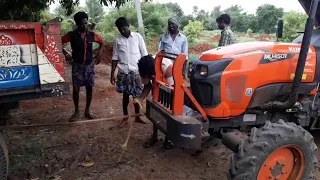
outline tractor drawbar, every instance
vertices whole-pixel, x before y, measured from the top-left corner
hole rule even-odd
[[[243,139],[236,135],[228,132],[229,133],[223,133],[222,136],[222,144],[224,145],[235,153],[239,152],[238,151],[238,148],[241,143],[243,140]]]

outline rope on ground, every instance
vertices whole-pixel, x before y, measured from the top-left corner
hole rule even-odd
[[[119,157],[118,162],[116,163],[120,163],[124,154],[127,149],[129,138],[130,140],[133,125],[133,121],[132,120],[128,120],[130,121],[130,126],[129,130],[125,143],[121,145],[121,146],[123,150]],[[141,110],[143,109],[141,103],[137,102],[139,104],[140,108],[140,112],[139,116],[144,116],[145,114],[145,112]]]
[[[57,126],[75,125],[76,125],[88,123],[92,123],[106,121],[121,120],[119,119],[130,118],[134,117],[143,116],[140,114],[135,114],[131,115],[123,116],[119,116],[104,118],[89,120],[83,120],[71,122],[67,122],[53,123],[41,124],[23,125],[5,126],[0,126],[0,130],[7,129],[11,129],[28,128],[40,127]]]
[[[120,162],[122,158],[122,157],[127,149],[129,139],[130,139],[132,129],[133,125],[133,121],[131,119],[130,121],[130,126],[128,134],[125,142],[121,146],[123,150],[119,157],[118,162],[116,163],[120,163]]]

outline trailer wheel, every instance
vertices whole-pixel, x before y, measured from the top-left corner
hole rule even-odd
[[[8,175],[9,166],[9,162],[8,151],[5,141],[2,134],[0,132],[0,147],[1,145],[0,150],[0,180],[6,180]]]
[[[298,180],[302,179],[305,180],[313,178],[312,172],[317,163],[316,153],[317,151],[317,146],[315,145],[313,136],[300,126],[293,123],[287,123],[280,119],[277,123],[272,123],[268,121],[261,129],[253,128],[249,138],[242,141],[238,148],[238,153],[231,155],[231,167],[228,175],[230,180],[262,180],[267,179],[288,180],[286,179]]]

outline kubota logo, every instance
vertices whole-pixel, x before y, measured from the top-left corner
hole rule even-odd
[[[299,53],[301,49],[300,47],[289,47],[289,51],[292,52]],[[313,53],[313,52],[309,47],[309,53]]]

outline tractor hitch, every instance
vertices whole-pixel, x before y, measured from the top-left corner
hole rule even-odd
[[[241,143],[242,143],[243,139],[236,135],[230,132],[226,132],[228,133],[223,133],[222,136],[222,144],[224,144],[224,145],[235,153],[237,153],[239,148],[238,148]]]

